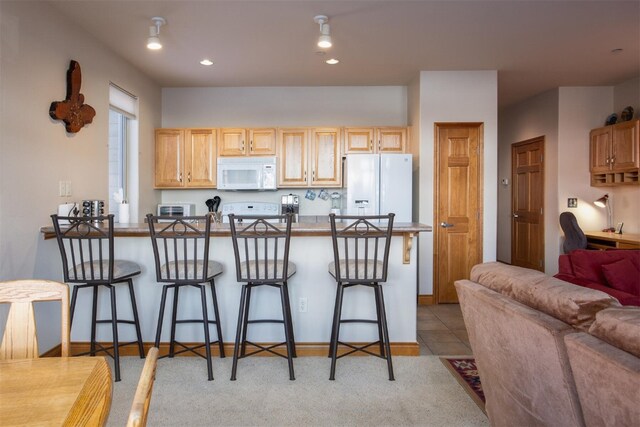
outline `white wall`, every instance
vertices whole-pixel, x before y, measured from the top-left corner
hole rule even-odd
[[[611,198],[613,210],[613,223],[624,222],[623,232],[638,234],[640,233],[640,221],[638,213],[640,210],[640,187],[635,186],[631,187],[612,187],[607,189]],[[634,119],[640,118],[640,76],[622,83],[618,85],[614,86],[614,106],[613,111],[620,115],[621,111],[628,106],[632,106],[635,110]]]
[[[483,206],[483,262],[496,260],[496,248],[497,152],[497,71],[422,71],[420,77],[420,207],[419,221],[426,224],[434,225],[434,210],[433,206],[434,192],[434,123],[439,122],[484,122]],[[422,233],[419,238],[420,270],[419,275],[420,279],[419,294],[433,294],[433,233]]]
[[[377,87],[257,87],[235,88],[164,88],[162,102],[162,126],[167,128],[174,127],[284,127],[307,126],[407,126],[407,89],[403,86],[381,86]],[[237,201],[259,201],[280,203],[280,195],[292,193],[300,196],[300,215],[328,215],[331,204],[316,197],[313,201],[303,198],[307,190],[294,188],[268,192],[237,192],[213,190],[162,190],[162,203],[187,202],[196,203],[196,214],[206,213],[205,200],[217,195],[221,197],[222,204]],[[326,188],[330,192],[342,192],[341,188]],[[317,194],[321,188],[314,188]]]
[[[545,136],[545,164],[544,185],[545,197],[544,201],[546,213],[554,213],[545,216],[545,245],[557,239],[557,217],[556,213],[558,209],[557,180],[558,113],[558,90],[554,89],[534,97],[517,105],[500,112],[499,145],[499,160],[498,173],[500,179],[508,178],[510,184],[506,186],[499,184],[498,203],[498,259],[507,263],[511,263],[511,193],[512,189],[511,176],[511,144],[541,136]],[[549,266],[549,259],[545,253],[545,266]],[[557,256],[553,263],[557,264]]]
[[[147,210],[157,202],[157,195],[152,191],[154,150],[153,129],[160,125],[161,92],[159,87],[59,13],[56,9],[43,2],[4,2],[0,3],[0,40],[1,44],[0,71],[1,106],[0,121],[0,280],[23,278],[42,278],[62,280],[61,261],[55,245],[45,245],[39,230],[41,226],[51,224],[50,216],[65,200],[108,199],[108,123],[109,81],[114,82],[140,97],[139,119],[140,123],[140,167],[141,209]],[[70,59],[78,61],[82,68],[82,91],[86,102],[96,110],[94,121],[75,134],[67,134],[63,124],[50,118],[48,112],[50,102],[64,100],[66,92],[66,76]],[[60,180],[72,181],[72,198],[58,197],[58,184]],[[45,350],[59,342],[58,335],[44,333],[40,350]],[[56,325],[57,313],[54,309],[39,326]]]
[[[631,233],[640,233],[640,221],[637,214],[640,209],[640,190],[639,186],[625,187],[591,187],[589,171],[589,133],[591,129],[603,126],[607,116],[613,112],[620,113],[627,105],[640,106],[640,78],[635,78],[613,87],[562,87],[536,96],[500,112],[499,149],[499,178],[511,178],[511,144],[538,136],[545,136],[545,273],[554,275],[558,270],[557,258],[561,251],[563,235],[557,219],[562,211],[574,212],[583,230],[600,230],[606,226],[606,211],[593,206],[593,201],[605,194],[609,194],[613,209],[613,223],[624,222],[624,231]],[[511,186],[500,185],[498,199],[498,259],[505,262],[511,262]],[[568,197],[578,197],[578,209],[567,208]]]
[[[592,202],[611,190],[607,188],[590,187],[589,156],[589,133],[591,129],[602,126],[607,116],[611,113],[613,101],[613,92],[611,87],[564,87],[559,89],[558,134],[558,171],[557,178],[558,200],[558,212],[549,212],[549,217],[556,213],[555,231],[557,236],[555,240],[547,242],[548,253],[557,248],[558,252],[548,254],[556,256],[556,260],[551,259],[546,271],[557,274],[557,255],[562,252],[561,247],[563,239],[563,233],[557,220],[561,212],[568,211],[573,212],[583,230],[599,230],[605,228],[607,223],[606,210],[595,206]],[[578,199],[578,208],[567,208],[567,200],[570,196]]]

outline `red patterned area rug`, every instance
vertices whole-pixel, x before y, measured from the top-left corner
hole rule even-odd
[[[485,398],[477,368],[474,358],[466,357],[439,357],[442,362],[450,371],[465,390],[486,415],[485,404]]]

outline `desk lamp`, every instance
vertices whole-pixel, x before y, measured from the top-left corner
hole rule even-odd
[[[615,230],[612,225],[612,216],[611,203],[610,205],[608,194],[605,194],[604,196],[594,201],[594,204],[599,207],[607,209],[607,227],[601,231],[605,232],[614,232]]]

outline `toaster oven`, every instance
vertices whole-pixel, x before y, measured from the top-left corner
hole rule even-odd
[[[158,216],[166,216],[179,217],[192,216],[196,215],[195,212],[195,204],[187,204],[189,203],[182,204],[178,203],[176,204],[158,204],[157,213]]]

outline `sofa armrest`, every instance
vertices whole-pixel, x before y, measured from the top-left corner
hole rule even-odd
[[[562,274],[567,275],[574,276],[574,274],[572,266],[570,257],[566,254],[563,254],[559,256],[559,270],[558,274]]]

